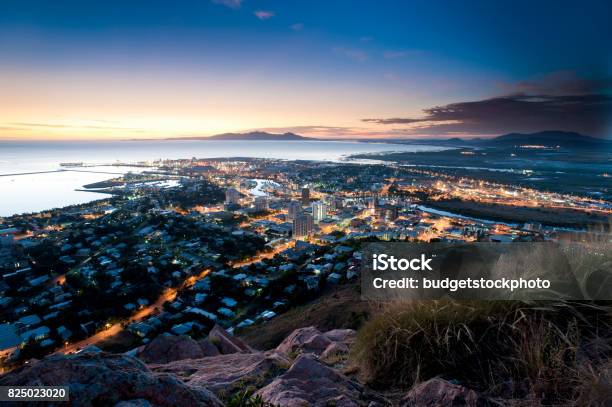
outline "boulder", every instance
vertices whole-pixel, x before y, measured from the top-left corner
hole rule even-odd
[[[173,361],[185,359],[196,359],[204,357],[205,354],[200,344],[190,337],[185,335],[177,336],[168,334],[158,336],[149,343],[143,349],[138,355],[139,358],[147,363],[167,363]]]
[[[202,349],[203,353],[205,357],[210,356],[215,356],[220,355],[220,353],[216,346],[211,343],[208,339],[202,339],[198,341],[198,343]]]
[[[297,353],[314,353],[319,355],[333,342],[323,334],[316,328],[311,326],[311,327],[296,329],[279,344],[276,350],[289,355]]]
[[[289,370],[255,393],[271,404],[285,407],[320,406],[326,406],[333,405],[339,407],[350,407],[367,405],[367,401],[361,399],[363,387],[335,370],[319,362],[313,354],[304,354],[299,356]]]
[[[334,342],[340,342],[347,345],[347,346],[351,344],[355,341],[356,337],[356,331],[351,329],[336,329],[325,332],[325,336]]]
[[[331,343],[320,356],[320,360],[330,365],[334,365],[341,361],[345,360],[349,353],[349,349],[347,345],[343,343],[339,342]]]
[[[400,407],[418,407],[451,406],[463,406],[474,407],[479,405],[479,398],[476,392],[463,386],[449,382],[439,378],[434,378],[416,385],[401,399]]]
[[[287,370],[292,363],[285,355],[275,352],[257,352],[255,353],[237,353],[208,357],[196,360],[184,360],[158,365],[149,365],[153,371],[161,373],[168,373],[176,376],[188,384],[197,387],[205,387],[220,396],[224,397],[246,387],[253,386],[259,388],[268,384],[275,378]]]
[[[330,353],[337,352],[342,348],[348,352],[348,348],[354,341],[356,334],[355,330],[345,329],[337,329],[323,333],[311,326],[312,327],[301,328],[295,330],[279,344],[276,350],[283,353],[290,355],[302,353],[313,353],[317,355],[322,355],[330,347]],[[334,343],[338,346],[329,347]]]
[[[126,356],[102,352],[71,355],[53,355],[31,365],[23,366],[0,377],[0,386],[54,386],[67,385],[72,406],[108,405],[113,406],[122,401],[133,402],[141,398],[154,406],[167,407],[182,406],[187,407],[204,405],[214,407],[223,405],[214,394],[205,388],[189,386],[172,376],[164,374],[155,374],[143,363],[137,359]]]
[[[208,341],[217,347],[217,348],[221,354],[244,353],[249,353],[253,352],[253,349],[240,339],[231,335],[218,325],[215,325],[208,335]]]

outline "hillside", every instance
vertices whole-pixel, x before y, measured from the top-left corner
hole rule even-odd
[[[530,134],[512,133],[496,137],[492,139],[478,141],[479,144],[495,147],[508,147],[518,145],[540,145],[548,147],[554,147],[558,146],[568,148],[581,148],[598,146],[607,144],[610,145],[609,141],[583,135],[575,132],[553,131],[545,131]]]
[[[182,137],[178,139],[187,140],[215,140],[238,141],[295,141],[314,140],[314,139],[298,135],[290,132],[279,134],[256,131],[255,132],[241,133],[225,133],[207,137]]]

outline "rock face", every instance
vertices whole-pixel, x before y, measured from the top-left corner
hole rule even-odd
[[[321,357],[321,360],[330,363],[348,354],[349,347],[354,341],[356,334],[355,330],[345,329],[339,329],[330,331],[323,333],[313,326],[294,330],[276,349],[277,351],[288,355],[292,355],[304,353],[313,353]]]
[[[74,406],[159,407],[223,406],[220,399],[227,399],[247,389],[260,389],[255,393],[272,405],[282,407],[323,406],[333,405],[338,407],[367,406],[369,401],[379,401],[380,397],[369,392],[363,386],[324,363],[326,359],[335,360],[347,354],[356,333],[350,330],[336,330],[323,333],[312,327],[295,330],[277,349],[264,352],[256,351],[218,326],[211,331],[207,340],[196,341],[186,336],[161,335],[143,348],[134,350],[141,360],[125,354],[110,354],[103,352],[88,352],[75,355],[53,355],[0,377],[0,385],[68,385],[71,402]],[[405,403],[423,399],[424,395],[408,393]],[[465,400],[471,400],[471,393],[466,393]],[[300,354],[293,360],[294,353]],[[387,405],[383,402],[376,405]]]
[[[254,350],[240,339],[231,335],[218,325],[215,325],[208,335],[208,341],[217,347],[217,348],[221,354],[244,353],[249,353]]]
[[[198,341],[198,343],[202,349],[203,352],[205,357],[210,356],[216,356],[220,354],[220,353],[216,346],[215,346],[207,339],[203,339]]]
[[[241,340],[231,335],[219,326],[215,326],[210,332],[208,338],[197,341],[186,335],[177,336],[169,334],[164,334],[157,337],[142,349],[137,355],[142,360],[148,363],[161,364],[179,360],[190,359],[199,359],[204,357],[215,356],[222,354],[245,353],[250,353],[254,351]]]
[[[326,406],[333,405],[339,407],[347,407],[367,405],[366,401],[360,401],[363,390],[362,386],[333,369],[322,364],[312,354],[305,354],[298,357],[289,370],[261,389],[256,394],[261,396],[266,401],[272,404],[287,407],[318,406]]]
[[[454,384],[442,379],[434,378],[414,386],[402,400],[400,405],[403,407],[423,407],[446,406],[462,406],[475,407],[481,404],[478,396],[476,392],[460,385]]]
[[[206,356],[201,345],[190,337],[185,335],[179,336],[167,334],[160,335],[144,347],[138,356],[142,360],[148,363],[166,363],[177,360],[188,359],[197,359]]]
[[[220,396],[224,396],[251,386],[258,388],[266,385],[289,368],[291,361],[284,355],[274,352],[258,352],[254,353],[236,353],[193,360],[185,360],[164,364],[149,366],[154,372],[169,373],[176,376],[190,385],[198,387],[205,387]]]
[[[152,373],[147,366],[138,360],[124,355],[103,353],[88,353],[68,356],[62,355],[53,355],[33,364],[18,369],[0,378],[0,385],[13,386],[68,385],[72,406],[106,405],[112,406],[123,401],[132,405],[145,405],[145,401],[151,405],[172,407],[177,406],[223,406],[217,397],[205,388],[188,386],[173,376]]]

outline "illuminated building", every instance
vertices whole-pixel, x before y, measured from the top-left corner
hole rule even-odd
[[[306,237],[313,233],[313,217],[309,214],[301,213],[293,220],[293,237],[296,238]]]
[[[290,220],[294,220],[302,211],[302,207],[300,203],[296,201],[290,201],[288,207],[288,219]]]
[[[239,199],[240,195],[239,191],[234,188],[228,188],[225,193],[225,203],[228,204],[238,204]]]
[[[263,212],[268,210],[269,208],[268,204],[268,200],[265,196],[260,196],[255,198],[255,204],[254,202],[255,211],[258,212]]]
[[[308,187],[304,187],[303,189],[302,187],[301,196],[302,204],[304,205],[308,205],[310,202],[310,191]]]
[[[327,216],[327,205],[326,205],[322,202],[315,202],[313,203],[312,204],[312,214],[314,223],[317,224],[322,220],[326,218]]]

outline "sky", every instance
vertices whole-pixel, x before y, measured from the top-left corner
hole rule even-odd
[[[575,131],[603,138],[611,138],[612,86],[612,3],[608,1],[453,1],[183,0],[63,1],[3,0],[0,4],[0,139],[117,139],[191,137],[256,130],[292,132],[307,136],[349,138],[389,138],[466,137],[549,130]]]

